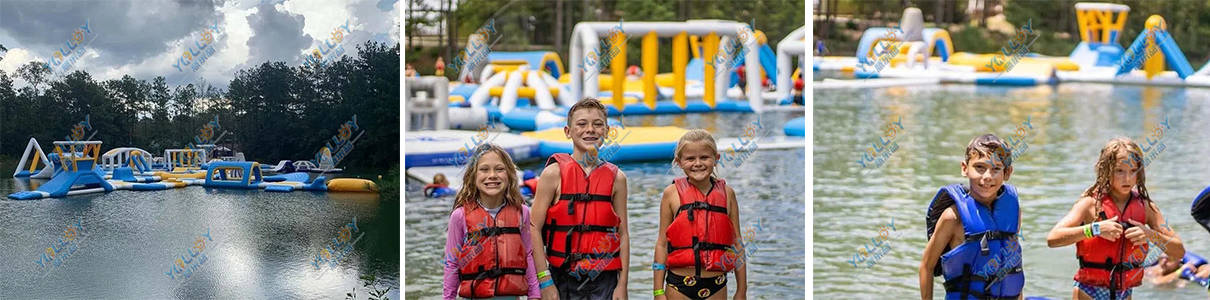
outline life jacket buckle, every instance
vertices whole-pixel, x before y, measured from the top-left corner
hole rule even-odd
[[[989,255],[990,251],[988,244],[988,234],[984,234],[981,239],[980,241],[981,251],[981,255]]]

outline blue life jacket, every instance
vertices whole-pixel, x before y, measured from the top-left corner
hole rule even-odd
[[[934,276],[945,276],[946,299],[1017,299],[1023,289],[1025,278],[1022,269],[1022,250],[1015,236],[1019,229],[1019,203],[1015,187],[1007,184],[1003,185],[991,209],[979,203],[971,197],[966,188],[958,183],[941,188],[929,205],[926,218],[927,236],[931,239],[938,219],[949,206],[955,206],[964,228],[965,242],[952,250],[947,245],[934,272]]]
[[[1205,265],[1208,261],[1206,259],[1186,250],[1185,254],[1180,263],[1182,264],[1191,263],[1193,264],[1195,268]],[[1204,278],[1200,278],[1196,277],[1195,270],[1185,269],[1184,268],[1180,277],[1187,280],[1205,280]]]

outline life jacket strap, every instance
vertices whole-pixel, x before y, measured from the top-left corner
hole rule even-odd
[[[526,269],[522,268],[503,268],[497,267],[484,270],[481,265],[479,272],[460,274],[460,280],[477,280],[495,278],[505,275],[525,275]]]
[[[520,227],[486,227],[473,232],[483,237],[488,237],[500,235],[505,234],[520,234]]]
[[[612,196],[606,195],[597,195],[585,193],[581,193],[577,194],[560,194],[558,199],[568,201],[567,208],[568,206],[568,215],[575,215],[575,202],[580,201],[582,202],[589,201],[587,202],[596,201],[612,202]]]
[[[981,255],[989,255],[990,251],[988,240],[999,240],[1008,239],[1014,236],[1017,232],[1010,232],[996,231],[992,230],[974,234],[966,235],[965,242],[980,242]]]
[[[678,215],[683,211],[689,210],[687,217],[689,221],[694,221],[694,216],[693,211],[696,209],[703,209],[709,211],[725,214],[727,214],[727,209],[724,207],[708,204],[710,203],[697,201],[692,203],[685,204],[680,206],[677,212]]]

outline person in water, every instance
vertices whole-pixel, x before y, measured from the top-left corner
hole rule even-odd
[[[425,195],[428,197],[441,197],[454,194],[457,192],[449,187],[449,182],[445,175],[441,173],[436,173],[433,178],[433,183],[425,186],[423,190]]]
[[[539,286],[531,253],[530,209],[524,205],[518,188],[515,164],[507,152],[497,145],[485,144],[476,148],[463,177],[464,186],[456,195],[449,223],[446,246],[447,259],[444,270],[443,299],[516,299],[527,296],[531,300],[540,298]]]
[[[1147,254],[1151,245],[1159,245],[1168,257],[1183,257],[1185,252],[1182,241],[1174,231],[1159,224],[1165,218],[1155,203],[1151,200],[1146,185],[1142,150],[1136,143],[1126,138],[1115,138],[1104,144],[1095,166],[1096,182],[1084,192],[1065,217],[1056,224],[1047,237],[1048,247],[1055,248],[1076,244],[1076,254],[1080,266],[1074,278],[1072,299],[1132,299],[1132,288],[1141,285],[1144,260],[1140,254]]]
[[[622,299],[626,298],[630,251],[627,221],[627,176],[613,164],[602,160],[596,154],[603,143],[608,129],[606,108],[595,98],[586,98],[569,107],[565,136],[572,141],[573,154],[557,153],[549,158],[539,177],[533,201],[533,221],[532,234],[542,237],[533,240],[534,258],[537,264],[543,299]]]
[[[1180,279],[1202,281],[1204,282],[1210,279],[1210,266],[1205,259],[1187,251],[1185,255],[1181,260],[1173,260],[1165,255],[1161,255],[1156,265],[1147,269],[1148,276],[1152,278],[1152,283],[1159,287],[1184,287],[1187,282],[1176,280]]]
[[[734,190],[722,179],[715,177],[715,167],[720,155],[717,150],[715,140],[707,130],[695,129],[684,134],[678,141],[673,162],[683,170],[685,176],[676,179],[664,189],[660,207],[659,233],[656,242],[653,267],[655,299],[671,298],[676,299],[726,299],[727,289],[727,273],[734,272],[737,283],[734,299],[745,299],[747,287],[746,276],[746,264],[736,262],[735,253],[744,253],[739,231],[739,210]]]
[[[926,218],[928,240],[918,271],[920,295],[922,299],[933,299],[934,277],[943,275],[946,299],[1021,299],[1025,279],[1022,269],[1022,253],[1018,237],[1021,216],[1016,188],[1006,183],[1012,174],[1012,153],[1003,140],[991,133],[972,138],[965,151],[965,158],[960,165],[961,172],[968,180],[968,185],[954,184],[941,188],[932,200],[928,208]]]

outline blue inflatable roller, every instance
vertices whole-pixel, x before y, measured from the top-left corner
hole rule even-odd
[[[294,187],[289,185],[269,185],[265,187],[265,191],[268,192],[292,192],[294,189]]]
[[[284,174],[280,175],[268,176],[264,176],[263,178],[265,182],[278,182],[287,181],[306,182],[310,178],[307,172],[296,172],[294,173]]]
[[[806,126],[805,117],[798,117],[787,122],[787,123],[784,127],[784,133],[788,136],[805,136]]]

